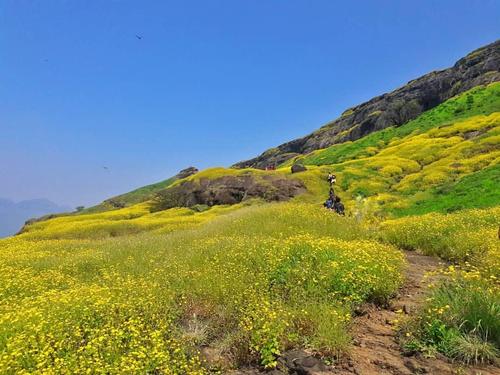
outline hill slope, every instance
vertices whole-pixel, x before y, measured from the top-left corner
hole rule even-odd
[[[498,146],[500,134],[500,82],[486,86],[479,86],[449,100],[400,127],[381,130],[353,142],[347,142],[297,157],[274,170],[212,168],[172,181],[167,185],[153,185],[155,190],[140,189],[141,195],[132,192],[122,196],[129,198],[125,208],[98,206],[99,210],[42,221],[26,226],[23,231],[28,237],[61,238],[108,237],[148,231],[170,232],[182,228],[198,226],[220,215],[234,211],[245,205],[260,204],[264,201],[290,199],[294,202],[308,202],[320,205],[329,193],[325,175],[330,171],[336,172],[338,183],[334,191],[343,199],[348,215],[386,217],[419,214],[435,211],[449,212],[467,208],[495,207],[500,200],[500,150]],[[301,163],[309,169],[292,175],[289,167],[293,163]],[[299,194],[286,195],[291,187],[305,187],[306,191],[298,190]],[[130,197],[136,198],[141,203],[133,205]],[[234,184],[242,180],[246,184]]]
[[[500,248],[498,244],[498,224],[500,217],[500,82],[475,86],[400,124],[372,132],[361,138],[290,156],[276,170],[217,168],[185,174],[118,196],[86,211],[32,222],[17,236],[0,241],[0,373],[114,373],[195,374],[226,373],[244,366],[250,374],[272,369],[274,374],[307,373],[315,369],[337,374],[382,373],[497,374],[500,361]],[[335,192],[345,202],[347,215],[342,217],[320,206],[328,194],[327,174],[331,170],[338,176]],[[292,174],[291,164],[301,163],[306,170]],[[443,268],[436,257],[454,263]],[[441,355],[438,360],[414,354]],[[425,271],[432,271],[431,280],[423,277]],[[467,61],[485,53],[481,50]]]
[[[345,111],[341,117],[327,124],[318,130],[305,137],[288,142],[277,147],[266,151],[258,157],[235,164],[238,168],[250,167],[261,168],[274,164],[280,164],[292,157],[336,144],[361,138],[372,132],[393,126],[398,126],[403,124],[452,97],[479,85],[500,81],[500,40],[478,49],[458,61],[453,67],[440,71],[433,72],[409,82],[404,86],[390,93],[376,97],[364,103]]]

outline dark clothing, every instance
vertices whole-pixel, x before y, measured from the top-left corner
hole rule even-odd
[[[340,215],[345,216],[345,209],[343,204],[339,201],[338,201],[334,203],[334,210]]]
[[[329,200],[330,198],[333,202],[334,201],[336,200],[333,188],[331,187],[329,191]]]
[[[334,207],[334,200],[329,198],[325,201],[324,206],[325,207],[328,209],[333,209]]]

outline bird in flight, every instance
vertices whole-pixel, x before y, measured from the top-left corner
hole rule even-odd
[[[135,34],[137,35],[135,35],[137,39],[142,40],[142,36]]]
[[[105,170],[109,170],[109,168],[107,166],[103,166],[104,171]]]

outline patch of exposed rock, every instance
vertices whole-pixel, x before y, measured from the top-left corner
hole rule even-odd
[[[181,179],[186,178],[190,176],[199,172],[199,170],[195,167],[191,167],[193,166],[186,168],[181,170],[175,177],[178,179]]]
[[[159,192],[156,196],[152,207],[152,211],[157,211],[177,207],[192,207],[198,205],[204,205],[211,206],[218,205],[235,204],[253,198],[261,198],[267,201],[285,201],[306,191],[306,189],[302,181],[273,175],[258,177],[249,174],[238,176],[226,176],[214,179],[205,179],[185,181]]]
[[[302,164],[296,163],[291,166],[291,173],[297,173],[302,172],[307,170],[307,168]]]
[[[343,142],[356,140],[372,132],[392,126],[399,126],[415,118],[422,113],[442,103],[452,97],[476,86],[500,81],[500,41],[496,41],[469,54],[460,60],[452,67],[444,70],[432,72],[409,82],[404,86],[390,93],[383,94],[353,108],[346,110],[341,117],[327,124],[311,134],[299,139],[294,140],[267,151],[255,158],[233,165],[239,168],[251,167],[264,168],[269,165],[278,165],[293,157]]]

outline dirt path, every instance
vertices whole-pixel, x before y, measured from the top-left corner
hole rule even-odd
[[[437,258],[422,255],[415,252],[404,252],[408,262],[408,267],[405,274],[406,279],[403,287],[387,308],[383,308],[372,305],[365,308],[353,323],[353,329],[354,345],[348,357],[344,359],[342,363],[327,367],[310,353],[303,350],[297,350],[285,353],[282,359],[283,365],[280,370],[270,371],[272,375],[292,374],[301,375],[327,375],[331,374],[352,375],[406,375],[421,374],[444,375],[499,375],[499,370],[491,367],[466,367],[451,363],[442,355],[435,358],[426,358],[421,355],[407,356],[403,353],[397,339],[393,321],[401,317],[401,312],[395,312],[401,310],[406,314],[413,314],[423,302],[430,282],[435,281],[435,277],[424,278],[425,274],[439,269],[442,265]],[[231,374],[246,375],[254,375],[263,373],[255,369],[233,371]]]
[[[382,374],[406,375],[417,374],[441,374],[445,375],[458,374],[491,375],[499,373],[494,369],[480,368],[462,368],[452,365],[443,357],[429,359],[419,355],[407,357],[402,353],[396,339],[395,330],[392,322],[399,317],[397,310],[402,310],[406,313],[412,314],[423,301],[428,283],[433,279],[424,280],[424,275],[439,268],[440,264],[438,259],[413,252],[405,252],[409,264],[406,274],[406,281],[404,286],[393,300],[387,309],[379,308],[372,306],[366,309],[363,315],[357,318],[353,325],[354,346],[349,359],[332,371],[337,374],[357,374],[361,375]]]

